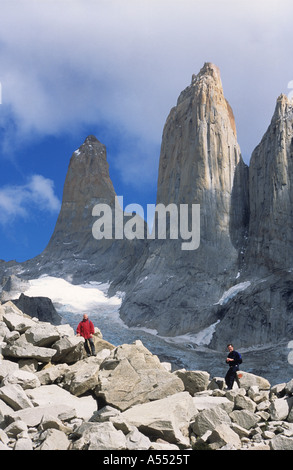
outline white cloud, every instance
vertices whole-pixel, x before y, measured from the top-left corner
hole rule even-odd
[[[57,213],[60,209],[60,202],[54,191],[54,185],[53,181],[40,175],[32,175],[27,184],[15,186],[7,186],[0,188],[0,223],[4,225],[9,224],[19,217],[26,219],[30,217],[34,212],[36,210],[51,213]]]
[[[0,111],[0,125],[8,127],[8,122],[13,122],[12,132],[6,134],[10,142],[36,134],[45,135],[73,131],[85,125],[106,123],[115,133],[116,128],[150,147],[160,144],[163,126],[170,109],[174,105],[181,90],[190,83],[191,75],[198,72],[205,61],[212,61],[220,67],[225,94],[235,113],[241,148],[247,156],[259,142],[270,120],[277,96],[286,91],[287,83],[293,79],[291,21],[293,10],[292,0],[222,0],[110,0],[7,0],[1,2],[0,59],[0,81],[2,85],[2,103]],[[139,172],[141,159],[137,151],[130,153],[126,147],[120,150],[120,167],[126,181],[131,159],[131,171]]]

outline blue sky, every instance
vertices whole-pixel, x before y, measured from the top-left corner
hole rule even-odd
[[[239,142],[244,159],[248,163],[252,151],[261,139],[271,120],[277,97],[282,93],[289,94],[288,84],[293,78],[293,64],[292,55],[293,33],[292,25],[293,5],[292,0],[252,0],[59,0],[0,0],[0,259],[26,260],[40,253],[45,247],[54,229],[62,198],[63,185],[71,155],[84,141],[88,134],[93,134],[106,145],[111,177],[117,194],[124,196],[124,203],[155,204],[160,145],[164,123],[180,92],[190,83],[192,74],[198,73],[205,61],[213,62],[220,68],[224,92],[235,114]]]

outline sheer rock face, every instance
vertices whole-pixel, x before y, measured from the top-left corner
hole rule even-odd
[[[113,207],[116,194],[109,176],[105,147],[94,136],[89,136],[84,143],[72,156],[66,178],[61,211],[52,237],[47,247],[39,257],[24,264],[27,273],[21,267],[22,277],[34,278],[43,273],[62,276],[70,274],[77,283],[89,280],[104,282],[111,281],[113,287],[126,292],[120,312],[122,318],[128,326],[148,327],[162,335],[168,336],[200,332],[209,326],[213,332],[210,347],[223,350],[223,345],[232,340],[237,342],[239,347],[249,347],[261,341],[277,343],[292,338],[293,331],[292,308],[293,289],[291,275],[293,260],[292,204],[293,200],[293,104],[283,95],[279,97],[271,123],[262,140],[253,153],[249,169],[243,162],[237,140],[235,122],[231,108],[224,96],[219,69],[208,62],[180,95],[164,126],[158,175],[157,204],[200,204],[200,247],[192,251],[182,251],[182,240],[94,240],[92,233],[93,220],[92,209],[96,203],[106,203]],[[238,284],[251,287],[239,290],[222,305],[219,301],[225,292]],[[13,274],[14,265],[0,263],[4,275]],[[278,343],[276,358],[281,350]]]
[[[291,268],[293,264],[293,172],[293,104],[285,95],[281,95],[278,99],[272,120],[261,142],[253,152],[250,164],[250,216],[249,239],[246,260],[248,267],[257,265],[270,270]]]
[[[214,64],[206,63],[199,73],[193,76],[191,84],[179,96],[176,107],[171,110],[164,128],[161,151],[157,193],[157,202],[165,204],[174,203],[178,204],[187,203],[196,203],[201,205],[201,243],[210,243],[218,247],[222,243],[230,246],[235,255],[233,244],[240,241],[241,234],[247,221],[247,170],[243,162],[237,140],[235,121],[232,110],[224,95],[219,70]]]
[[[61,210],[56,224],[54,232],[46,250],[55,250],[71,244],[76,245],[76,250],[84,249],[93,244],[91,229],[93,223],[92,210],[95,204],[105,202],[113,205],[116,194],[110,178],[105,146],[98,141],[94,136],[89,136],[77,151],[74,152],[71,158],[64,186],[62,204]]]
[[[181,240],[152,241],[149,245],[149,254],[141,264],[137,281],[121,308],[121,314],[127,324],[134,325],[140,323],[156,329],[163,334],[178,334],[190,331],[197,332],[217,321],[214,305],[221,296],[221,292],[235,280],[239,267],[239,251],[244,242],[244,236],[248,220],[248,170],[242,159],[237,141],[235,123],[231,108],[225,98],[218,68],[212,64],[206,63],[197,76],[193,76],[191,84],[180,95],[176,106],[171,110],[164,128],[161,150],[157,192],[157,204],[200,204],[200,247],[192,251],[182,251]]]
[[[69,276],[74,282],[81,283],[87,280],[98,280],[102,282],[110,281],[114,284],[121,282],[127,275],[141,255],[144,246],[142,240],[135,240],[131,243],[125,239],[116,240],[114,236],[115,211],[118,207],[121,214],[121,208],[115,204],[116,193],[109,175],[109,166],[107,160],[106,148],[96,137],[90,135],[80,147],[73,154],[70,161],[64,186],[61,210],[57,220],[54,232],[45,250],[35,260],[25,263],[30,274],[38,271],[38,274],[51,272],[58,276]],[[112,237],[100,240],[95,239],[92,231],[94,222],[98,218],[93,216],[93,207],[98,204],[105,204],[110,207],[112,215]]]

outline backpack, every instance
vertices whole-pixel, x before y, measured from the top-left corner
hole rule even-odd
[[[242,356],[238,351],[239,360],[238,358],[238,363],[241,364],[242,364],[243,360],[242,362]]]

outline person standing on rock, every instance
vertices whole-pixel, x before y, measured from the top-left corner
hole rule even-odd
[[[225,381],[228,389],[230,390],[234,387],[233,386],[235,379],[238,381],[237,373],[239,369],[239,366],[242,362],[241,354],[234,350],[234,348],[232,344],[231,343],[227,345],[227,347],[229,352],[227,357],[226,362],[229,366],[229,369],[225,377]]]
[[[83,314],[83,320],[79,323],[76,332],[77,330],[77,336],[82,336],[85,340],[85,349],[87,353],[88,356],[92,356],[91,355],[95,356],[95,348],[93,338],[94,332],[95,332],[93,323],[89,319],[87,314]]]

